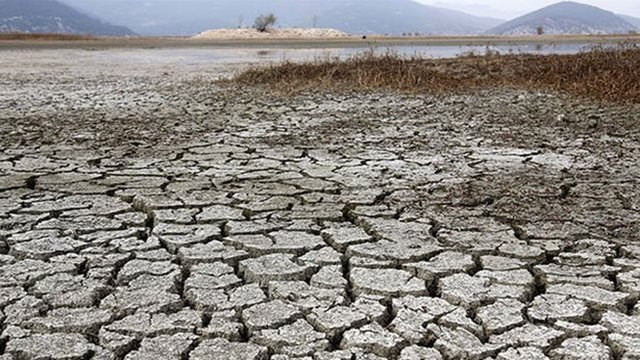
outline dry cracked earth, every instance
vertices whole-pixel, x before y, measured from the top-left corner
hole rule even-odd
[[[640,107],[605,105],[537,91],[493,90],[435,97],[388,94],[303,94],[287,98],[256,89],[226,88],[209,81],[233,70],[212,63],[178,64],[113,60],[107,51],[28,51],[0,52],[0,284],[0,359],[177,359],[209,360],[494,359],[640,359]]]

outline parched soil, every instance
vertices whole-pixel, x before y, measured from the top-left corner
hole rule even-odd
[[[640,105],[606,105],[555,93],[502,88],[430,95],[403,95],[390,92],[304,92],[290,97],[268,93],[264,88],[223,86],[213,80],[231,74],[239,68],[209,68],[202,65],[121,61],[108,51],[30,51],[0,53],[0,309],[2,313],[2,350],[6,358],[97,359],[400,359],[633,358],[639,356],[640,324]]]

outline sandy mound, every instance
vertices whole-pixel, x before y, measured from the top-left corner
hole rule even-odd
[[[193,37],[197,39],[287,39],[310,38],[338,38],[350,36],[342,31],[332,29],[310,28],[290,28],[288,29],[273,29],[266,32],[259,32],[254,29],[218,29],[205,31]]]

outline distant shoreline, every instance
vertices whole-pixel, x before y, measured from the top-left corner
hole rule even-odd
[[[145,49],[160,48],[195,48],[199,47],[224,48],[234,47],[243,48],[354,48],[404,46],[473,46],[557,44],[597,44],[640,43],[640,35],[543,35],[541,36],[425,36],[419,37],[353,36],[342,38],[269,39],[234,39],[230,40],[208,39],[195,39],[188,37],[98,37],[88,39],[66,40],[2,40],[0,35],[0,50],[33,48],[52,49],[79,48],[98,49],[121,48],[141,48]]]

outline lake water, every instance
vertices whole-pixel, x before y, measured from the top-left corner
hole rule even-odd
[[[274,63],[284,61],[310,61],[329,58],[347,58],[356,54],[374,51],[379,54],[390,52],[405,56],[417,56],[429,58],[452,58],[473,52],[478,55],[482,55],[489,51],[505,54],[511,53],[546,54],[571,54],[586,50],[594,46],[593,44],[550,44],[546,45],[526,44],[527,45],[518,44],[514,45],[484,46],[383,46],[375,48],[236,48],[211,48],[205,47],[183,48],[133,49],[129,50],[123,49],[102,52],[103,56],[114,59],[118,58],[121,60],[159,63],[181,63],[187,65],[193,65],[211,63],[223,64],[262,63]]]

